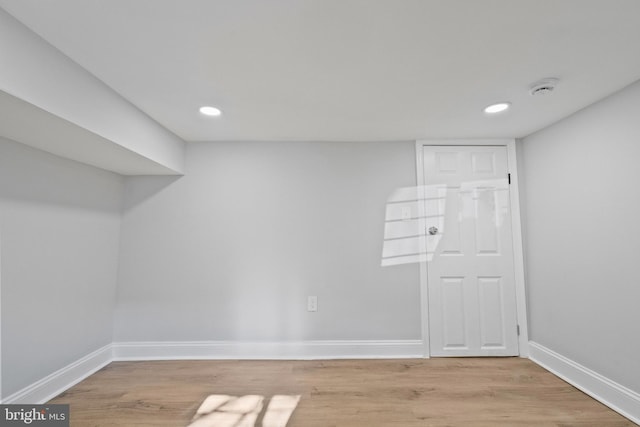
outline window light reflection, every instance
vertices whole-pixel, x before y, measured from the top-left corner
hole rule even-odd
[[[247,395],[239,397],[224,395],[211,395],[206,398],[198,409],[189,427],[255,427],[264,407],[264,396],[256,395]],[[298,404],[300,395],[276,395],[271,398],[260,424],[263,427],[285,427]]]

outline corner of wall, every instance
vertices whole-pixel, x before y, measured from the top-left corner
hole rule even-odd
[[[93,374],[107,365],[113,360],[112,344],[108,344],[55,372],[3,399],[3,403],[8,404],[42,404],[56,396]]]
[[[640,425],[640,395],[600,374],[585,367],[570,359],[565,357],[542,345],[534,342],[530,342],[531,360],[542,367],[610,408],[634,422]]]

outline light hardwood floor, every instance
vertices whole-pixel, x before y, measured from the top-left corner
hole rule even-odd
[[[178,427],[188,425],[196,410],[209,394],[224,394],[238,396],[257,394],[269,399],[273,395],[301,395],[301,399],[286,427],[481,426],[570,426],[617,427],[636,425],[526,359],[514,358],[436,358],[430,359],[382,360],[286,361],[178,361],[114,362],[49,402],[71,404],[71,427],[103,426],[167,426]]]

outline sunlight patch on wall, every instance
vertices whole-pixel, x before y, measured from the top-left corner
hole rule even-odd
[[[496,180],[476,180],[463,182],[457,185],[439,184],[398,188],[389,196],[386,206],[381,266],[389,266],[432,261],[434,255],[456,253],[461,249],[460,232],[462,226],[472,227],[480,233],[484,230],[492,230],[500,228],[507,218],[508,210],[504,208],[508,203],[508,184],[506,178]]]

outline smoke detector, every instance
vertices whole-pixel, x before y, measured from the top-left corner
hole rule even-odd
[[[546,78],[536,82],[530,86],[530,95],[535,96],[545,95],[549,94],[554,91],[556,86],[560,79],[554,78]]]

